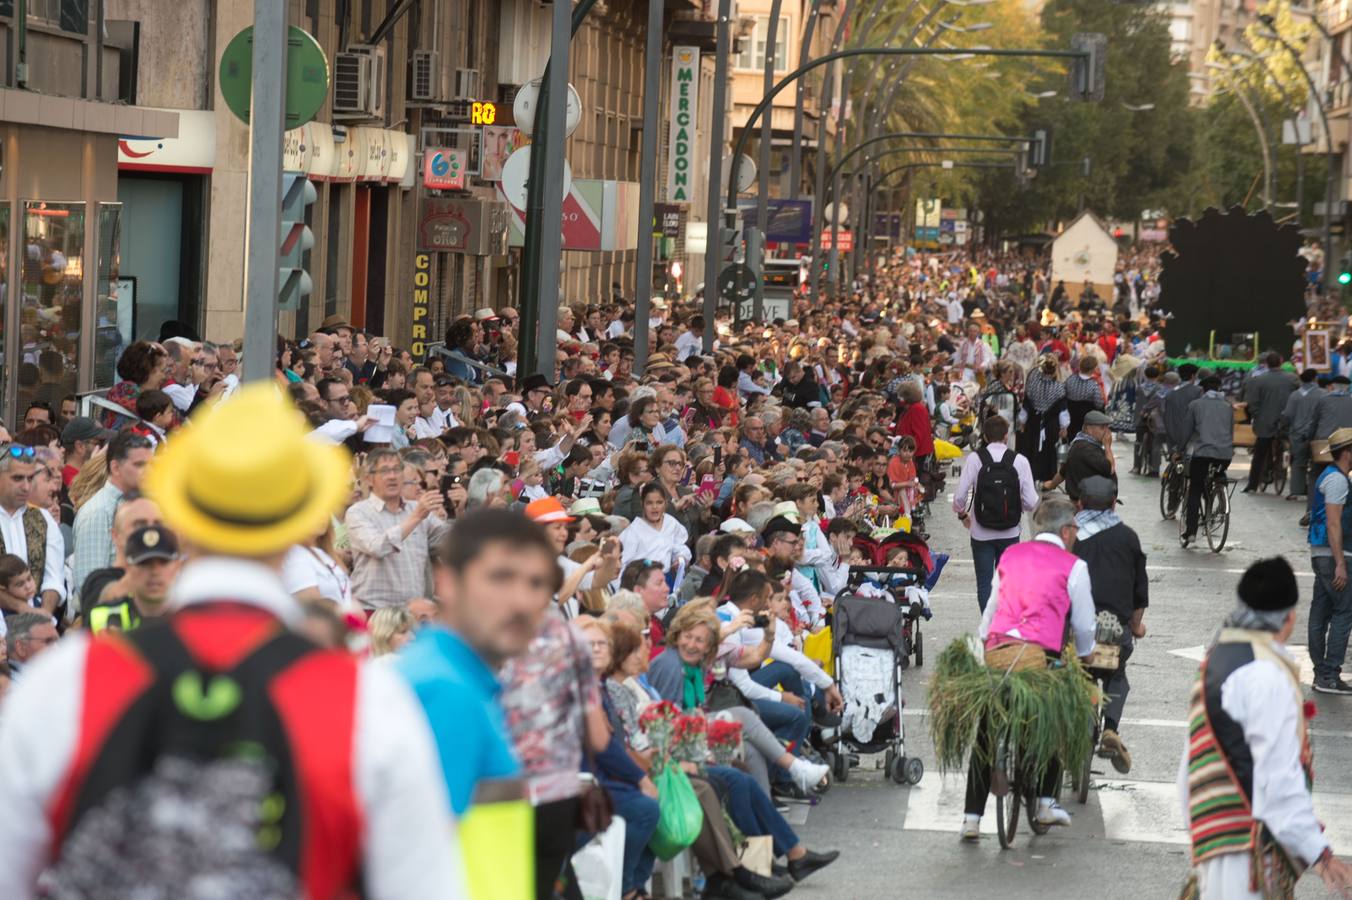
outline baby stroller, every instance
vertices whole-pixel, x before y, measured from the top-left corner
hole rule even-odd
[[[906,756],[903,713],[902,674],[909,651],[908,628],[928,611],[917,597],[928,573],[919,567],[851,566],[846,589],[834,601],[832,632],[836,678],[845,702],[838,728],[822,730],[819,748],[838,781],[845,782],[859,754],[885,753],[884,770],[897,784],[917,784],[925,772],[921,759]],[[889,591],[878,586],[879,578],[892,586]]]
[[[930,618],[931,612],[928,606],[928,592],[933,589],[948,559],[947,554],[932,555],[926,542],[916,534],[899,531],[856,536],[852,545],[865,556],[868,566],[852,566],[847,591],[867,583],[878,589],[892,592],[905,614],[902,626],[902,651],[898,660],[902,668],[908,668],[913,657],[916,667],[923,667],[924,647],[920,621]]]

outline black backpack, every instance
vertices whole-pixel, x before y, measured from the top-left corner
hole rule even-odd
[[[1015,452],[1006,448],[1003,458],[998,462],[994,461],[987,447],[977,452],[982,464],[977,476],[973,505],[974,518],[982,526],[993,529],[1007,529],[1017,527],[1022,517],[1021,492],[1018,474],[1014,466]]]

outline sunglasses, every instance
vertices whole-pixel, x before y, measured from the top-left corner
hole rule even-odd
[[[35,450],[33,447],[19,444],[10,444],[5,451],[11,457],[15,459],[25,459],[32,460],[35,456]]]

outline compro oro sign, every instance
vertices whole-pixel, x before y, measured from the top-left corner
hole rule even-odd
[[[418,363],[426,359],[428,340],[428,328],[430,317],[430,293],[431,259],[429,254],[420,252],[414,255],[412,321],[410,353]]]
[[[688,203],[692,201],[695,180],[696,130],[700,68],[700,53],[698,48],[689,46],[675,46],[673,50],[673,60],[669,114],[670,128],[669,170],[667,180],[667,200],[673,203]]]

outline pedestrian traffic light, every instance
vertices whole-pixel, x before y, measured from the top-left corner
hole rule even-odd
[[[1343,254],[1339,262],[1339,267],[1337,279],[1339,285],[1346,286],[1352,283],[1352,253]]]
[[[281,241],[279,257],[279,309],[296,310],[302,297],[310,295],[313,288],[312,279],[304,267],[304,253],[314,247],[314,234],[306,223],[306,210],[317,198],[316,189],[304,173],[284,172],[281,218]]]

